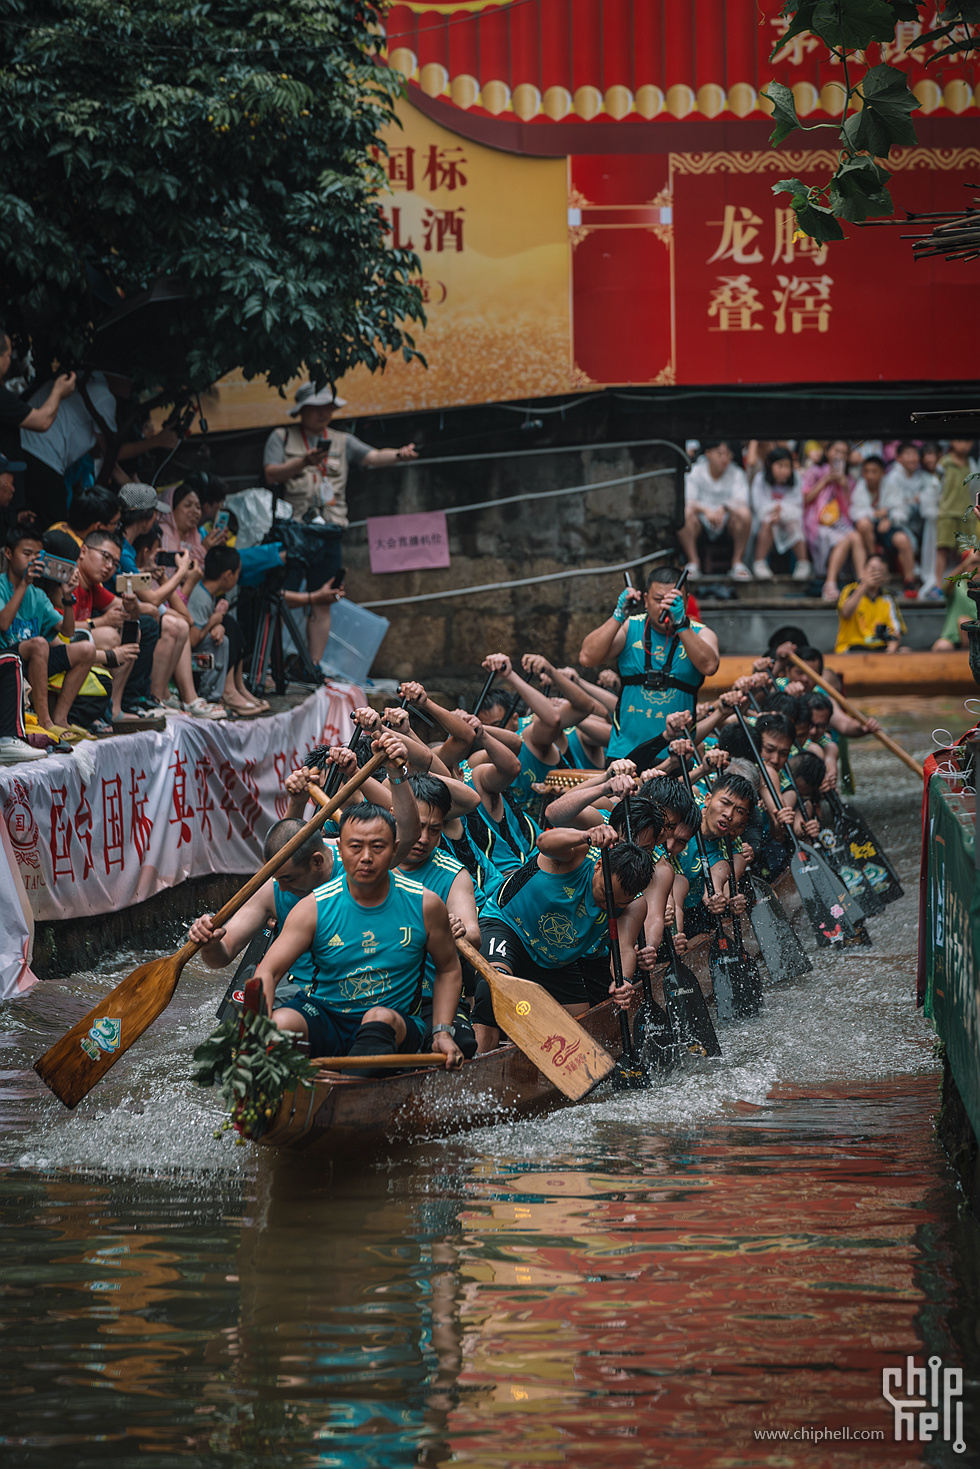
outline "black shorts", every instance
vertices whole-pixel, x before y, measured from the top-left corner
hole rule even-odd
[[[532,958],[518,934],[500,919],[481,919],[481,954],[492,963],[505,964],[516,977],[538,983],[561,1005],[588,1004],[589,998],[585,982],[577,961],[559,968],[545,968]],[[495,1026],[489,985],[482,979],[478,982],[472,1013],[473,1022],[489,1026]]]
[[[48,663],[48,678],[60,674],[67,674],[71,666],[68,654],[68,645],[59,640],[49,644]]]
[[[342,1012],[334,1009],[307,993],[301,993],[276,1009],[299,1012],[306,1020],[311,1057],[348,1055],[363,1020],[363,1013]],[[406,1025],[406,1037],[397,1048],[399,1053],[419,1053],[425,1026],[421,1018],[395,1009],[394,1014],[400,1015]]]
[[[913,551],[916,552],[916,542],[914,537],[905,525],[891,525],[887,531],[876,528],[875,536],[884,553],[886,558],[897,557],[897,549],[894,544],[894,537],[898,534],[904,535],[909,542]]]

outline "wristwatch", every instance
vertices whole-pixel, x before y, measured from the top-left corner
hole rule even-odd
[[[437,1024],[432,1029],[432,1036],[434,1037],[440,1033],[445,1033],[449,1034],[451,1038],[455,1038],[455,1024]]]
[[[393,786],[403,784],[408,777],[409,772],[409,768],[406,764],[401,769],[397,777],[389,775],[388,780],[389,785]]]

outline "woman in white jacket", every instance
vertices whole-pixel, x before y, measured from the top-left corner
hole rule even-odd
[[[751,486],[751,501],[756,539],[752,571],[756,579],[767,580],[774,578],[767,559],[773,547],[779,555],[792,550],[797,560],[792,575],[795,581],[808,581],[812,574],[802,525],[803,507],[800,481],[789,449],[776,446],[767,455],[763,467],[756,475]]]

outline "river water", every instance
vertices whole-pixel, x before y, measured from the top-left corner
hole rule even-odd
[[[691,1065],[648,1093],[602,1094],[575,1110],[432,1141],[358,1167],[298,1169],[215,1137],[216,1100],[189,1083],[191,1049],[210,1030],[221,985],[191,964],[169,1011],[73,1115],[62,1110],[29,1069],[33,1059],[143,956],[127,954],[97,974],[46,984],[1,1008],[0,1202],[3,1212],[0,1438],[5,1469],[143,1468],[381,1469],[450,1464],[489,1469],[667,1465],[733,1469],[979,1463],[980,1231],[933,1136],[939,1074],[930,1029],[913,1008],[920,795],[914,777],[877,745],[853,750],[860,804],[900,868],[907,896],[868,923],[875,948],[816,960],[813,974],[768,994],[764,1015],[722,1032],[723,1058]],[[941,1439],[896,1443],[881,1372],[911,1358],[965,1369],[964,1452]],[[888,701],[888,727],[922,758],[934,724],[965,728],[960,704]]]

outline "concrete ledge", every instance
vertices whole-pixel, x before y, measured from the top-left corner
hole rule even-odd
[[[40,980],[59,978],[93,968],[111,954],[123,951],[151,951],[151,957],[161,956],[181,946],[186,940],[186,925],[201,912],[214,912],[245,884],[247,878],[240,875],[214,875],[191,879],[124,910],[85,918],[38,922],[35,927],[34,953],[31,968]]]
[[[745,587],[740,587],[738,601],[719,601],[702,594],[699,585],[695,587],[703,622],[717,634],[721,653],[735,655],[750,647],[763,653],[772,633],[782,626],[795,625],[806,632],[812,646],[825,650],[832,648],[837,639],[838,621],[835,607],[818,599],[762,594],[759,583],[747,590],[756,594],[748,597]],[[946,611],[945,602],[898,599],[897,604],[908,629],[904,642],[915,651],[927,652],[941,633]]]

